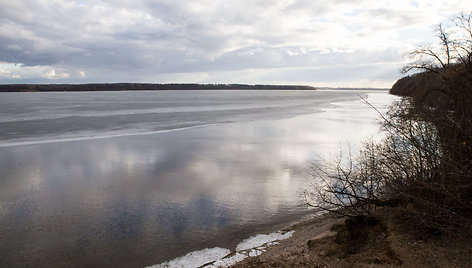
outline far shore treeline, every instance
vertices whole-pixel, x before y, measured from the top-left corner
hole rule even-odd
[[[236,84],[166,84],[144,83],[95,83],[91,84],[8,84],[0,85],[0,92],[49,92],[68,91],[72,92],[77,91],[122,91],[145,90],[316,90],[316,88],[310,86],[296,85],[258,85]]]

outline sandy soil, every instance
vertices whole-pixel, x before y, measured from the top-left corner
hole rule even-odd
[[[287,228],[296,231],[290,239],[282,241],[280,245],[273,246],[260,256],[249,258],[231,267],[472,267],[472,243],[468,236],[432,236],[403,217],[402,212],[397,209],[383,209],[376,214],[378,221],[359,224],[350,222],[343,218],[334,218],[329,215],[320,216],[297,224]]]

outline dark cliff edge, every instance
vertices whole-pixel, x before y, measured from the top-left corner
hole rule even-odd
[[[389,92],[389,93],[394,95],[411,97],[418,102],[425,102],[429,104],[438,104],[438,102],[453,101],[458,98],[469,100],[472,98],[472,64],[452,64],[445,68],[439,68],[415,74],[401,78],[393,85]]]
[[[316,88],[310,86],[296,85],[257,85],[235,84],[165,84],[143,83],[98,83],[94,84],[8,84],[0,85],[0,92],[56,92],[65,91],[69,92],[90,91],[125,91],[148,90],[316,90]]]
[[[441,78],[437,73],[427,72],[423,72],[404,77],[396,81],[388,93],[399,96],[406,96],[416,98],[420,98],[428,91],[442,90],[444,86],[444,82]]]

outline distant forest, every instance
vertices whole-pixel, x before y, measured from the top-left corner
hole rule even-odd
[[[94,84],[8,84],[0,85],[0,92],[51,92],[68,91],[72,92],[77,91],[122,91],[145,90],[316,90],[316,88],[310,86],[294,85],[257,85],[235,84],[165,84],[143,83],[98,83]]]

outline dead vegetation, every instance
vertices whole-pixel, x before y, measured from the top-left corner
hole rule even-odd
[[[470,240],[472,233],[472,14],[461,14],[453,19],[451,28],[441,25],[437,27],[438,46],[422,46],[412,52],[413,61],[404,71],[419,70],[417,74],[399,80],[390,92],[406,97],[393,104],[386,115],[382,115],[385,138],[379,142],[367,141],[362,150],[354,156],[350,151],[332,161],[322,161],[313,166],[313,188],[305,192],[306,201],[310,206],[329,212],[333,218],[325,224],[309,223],[299,228],[292,239],[256,258],[246,260],[236,267],[472,267],[472,247]]]

